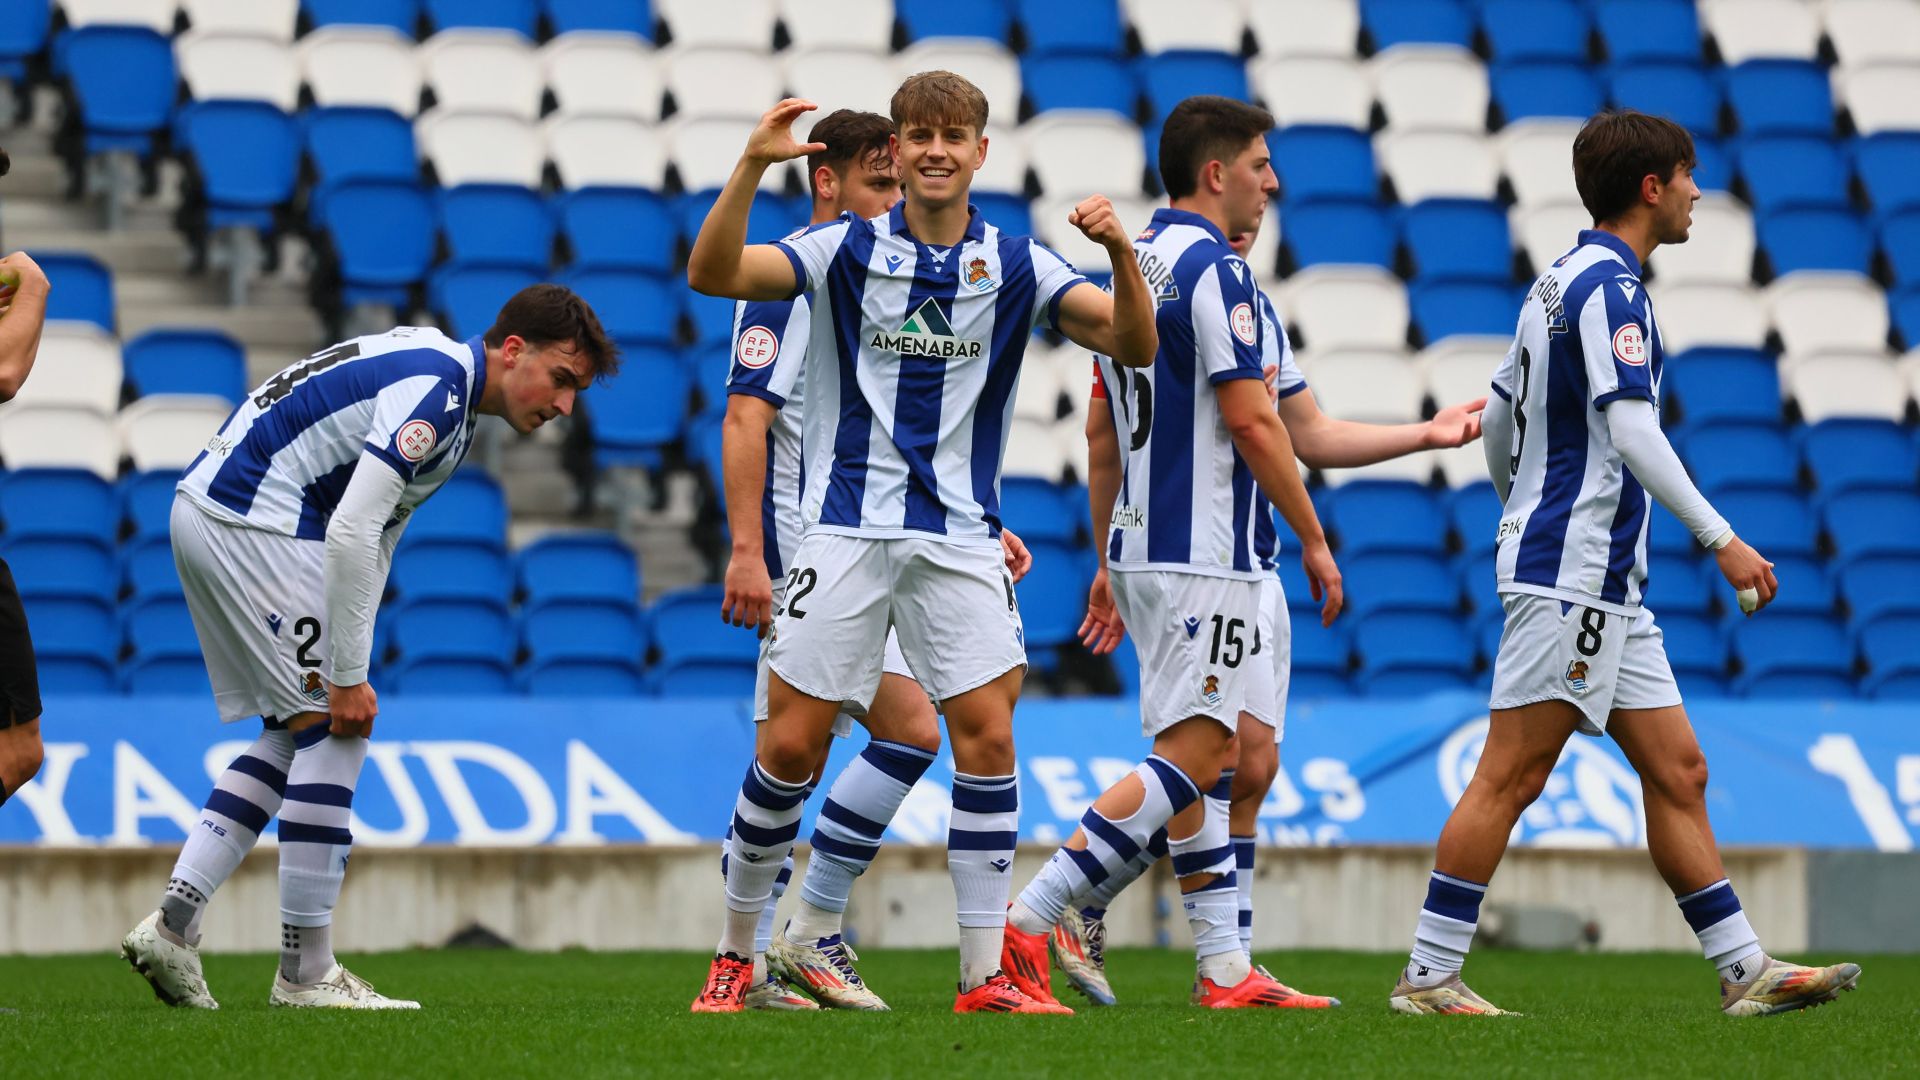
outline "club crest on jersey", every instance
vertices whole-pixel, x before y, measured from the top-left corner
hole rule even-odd
[[[1589,668],[1588,664],[1583,660],[1575,659],[1569,665],[1565,674],[1565,679],[1570,689],[1574,694],[1583,696],[1588,693],[1591,687],[1587,679]]]
[[[395,435],[395,446],[398,453],[406,460],[413,463],[419,463],[432,451],[437,441],[437,432],[431,423],[421,419],[413,419],[404,424]]]
[[[960,338],[956,335],[946,314],[932,298],[927,298],[905,321],[896,333],[875,332],[867,343],[870,349],[897,353],[903,356],[917,356],[944,359],[976,359],[983,355],[983,342]]]
[[[1647,361],[1647,352],[1644,334],[1639,325],[1635,323],[1629,323],[1620,327],[1613,335],[1613,351],[1621,363],[1631,366],[1643,366]]]
[[[1230,320],[1233,332],[1242,343],[1253,347],[1257,342],[1257,325],[1255,316],[1250,305],[1244,302],[1234,306],[1230,313]]]
[[[1205,701],[1210,705],[1218,706],[1222,700],[1219,690],[1219,679],[1217,675],[1208,674],[1203,678],[1202,695]]]
[[[302,683],[302,694],[311,701],[317,704],[325,704],[328,700],[327,691],[318,672],[309,670],[304,673]]]
[[[981,292],[988,291],[996,287],[999,283],[991,278],[986,261],[981,258],[975,258],[967,263],[965,269],[965,280],[968,285]]]
[[[741,365],[750,369],[762,368],[773,362],[777,357],[780,346],[778,337],[768,327],[756,325],[742,331],[736,346],[736,357]]]

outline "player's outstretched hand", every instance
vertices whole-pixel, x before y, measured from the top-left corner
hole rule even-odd
[[[1079,631],[1079,636],[1085,646],[1096,655],[1111,654],[1125,637],[1125,627],[1113,600],[1107,571],[1103,568],[1098,571],[1090,589],[1087,615]]]
[[[1108,198],[1103,195],[1094,195],[1080,202],[1068,216],[1069,223],[1076,227],[1088,238],[1112,251],[1131,248],[1132,239],[1125,230]]]
[[[346,686],[328,685],[329,697],[330,731],[333,735],[371,737],[378,709],[377,696],[369,681]]]
[[[1779,587],[1772,568],[1774,564],[1766,560],[1753,548],[1736,536],[1714,553],[1720,569],[1727,582],[1736,590],[1754,589],[1759,596],[1754,611],[1762,609],[1775,598]]]
[[[1029,550],[1022,540],[1010,530],[1003,529],[1001,535],[1001,544],[1007,568],[1012,580],[1016,584],[1024,578],[1033,565],[1033,558]]]
[[[1315,601],[1322,603],[1322,626],[1330,626],[1345,605],[1341,573],[1327,545],[1321,542],[1304,548],[1302,563],[1309,582],[1310,594]]]
[[[801,114],[817,109],[817,104],[804,99],[790,98],[783,100],[765,114],[749,137],[744,155],[750,159],[771,165],[825,150],[825,143],[801,143],[792,134],[792,125]]]
[[[1484,396],[1476,400],[1443,408],[1428,422],[1428,446],[1437,449],[1457,447],[1471,442],[1480,437],[1482,430],[1482,414],[1488,400]]]
[[[772,595],[771,581],[762,560],[733,557],[729,561],[724,580],[724,592],[721,614],[722,620],[738,627],[765,628],[771,621]]]

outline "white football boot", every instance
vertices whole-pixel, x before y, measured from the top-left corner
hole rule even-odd
[[[749,989],[743,999],[743,1007],[748,1010],[773,1011],[817,1011],[821,1008],[814,1000],[788,987],[780,977],[770,975],[767,979]]]
[[[170,1006],[213,1010],[220,1007],[207,988],[198,951],[194,946],[173,940],[160,926],[160,913],[156,910],[134,927],[121,942],[121,954],[138,974],[145,978],[161,1001]]]
[[[385,997],[379,993],[365,980],[336,963],[320,981],[310,984],[300,984],[289,982],[277,972],[270,996],[270,1005],[278,1007],[380,1010],[418,1010],[422,1006],[416,1001]]]
[[[1861,970],[1858,964],[1844,963],[1823,967],[1808,967],[1764,956],[1762,971],[1749,981],[1738,983],[1722,980],[1722,1009],[1729,1016],[1754,1016],[1771,1015],[1825,1004],[1834,1000],[1841,993],[1855,989]]]

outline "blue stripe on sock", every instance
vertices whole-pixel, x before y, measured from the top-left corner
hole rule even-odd
[[[1144,761],[1158,778],[1176,814],[1190,805],[1199,797],[1199,792],[1193,781],[1171,763],[1156,755],[1150,755]]]
[[[1010,779],[994,779],[991,786],[986,786],[974,781],[964,780],[956,776],[952,791],[952,806],[954,811],[985,814],[1010,812],[1018,809],[1018,796],[1017,783]]]
[[[269,813],[245,798],[216,787],[209,795],[205,805],[206,810],[219,814],[258,834],[263,830],[270,819]]]
[[[1138,845],[1125,833],[1097,811],[1091,808],[1081,818],[1081,827],[1113,850],[1122,861],[1131,861],[1141,853]]]
[[[792,867],[788,865],[783,865],[776,877],[775,882],[776,886],[785,886],[790,882],[792,875]]]
[[[829,796],[821,809],[819,817],[836,823],[861,836],[876,840],[885,832],[886,824],[866,817],[851,810],[834,800]]]
[[[986,851],[1001,850],[1011,850],[1016,846],[1017,836],[1016,831],[981,831],[949,828],[948,846],[950,850]]]
[[[229,769],[257,780],[267,786],[277,794],[283,795],[287,780],[286,773],[265,760],[244,753],[229,764]]]
[[[1235,769],[1223,769],[1216,783],[1208,793],[1208,797],[1221,801],[1230,801],[1232,782],[1235,776]]]
[[[772,828],[764,827],[747,822],[736,813],[732,827],[734,834],[748,846],[767,848],[784,846],[792,843],[798,834],[799,822],[797,818],[789,824]]]
[[[1237,892],[1237,878],[1235,872],[1229,871],[1211,882],[1194,890],[1189,894],[1223,890],[1233,890]]]
[[[1175,854],[1173,860],[1176,877],[1183,877],[1202,872],[1229,858],[1232,854],[1231,845],[1223,845],[1213,849]],[[1229,872],[1226,876],[1231,877],[1233,873]]]
[[[1242,870],[1249,870],[1253,868],[1256,862],[1255,839],[1251,837],[1233,837],[1231,841],[1235,850],[1236,868]]]
[[[1741,911],[1741,905],[1729,882],[1723,881],[1717,885],[1679,902],[1680,909],[1693,931],[1697,933]]]
[[[287,802],[299,802],[344,808],[351,806],[354,792],[352,788],[333,784],[316,783],[312,784],[289,785],[284,794]]]
[[[1087,880],[1089,887],[1097,887],[1109,877],[1108,869],[1095,857],[1084,849],[1061,848]]]
[[[910,787],[922,777],[934,759],[934,752],[893,742],[873,741],[859,755],[876,769],[893,779]]]
[[[1146,847],[1146,853],[1156,860],[1167,856],[1169,849],[1169,840],[1166,829],[1162,826],[1150,839]]]
[[[805,801],[807,789],[805,785],[784,785],[765,771],[755,762],[749,768],[742,789],[749,801],[768,810],[779,811],[789,810]]]
[[[1436,872],[1430,877],[1429,890],[1423,908],[1438,915],[1469,923],[1477,923],[1479,907],[1485,894],[1483,885],[1477,890],[1460,884]]]
[[[879,850],[880,844],[864,844],[845,842],[816,831],[812,838],[812,846],[818,852],[846,860],[868,863],[875,858]]]
[[[339,827],[316,825],[282,819],[279,828],[279,838],[282,843],[307,843],[331,845],[351,845],[352,837],[348,829]]]
[[[308,749],[326,739],[330,734],[328,723],[318,723],[292,734],[296,752]]]

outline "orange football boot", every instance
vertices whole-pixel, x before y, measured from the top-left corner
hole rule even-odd
[[[1256,1008],[1327,1008],[1339,1005],[1338,999],[1303,994],[1275,980],[1262,968],[1256,967],[1240,982],[1231,988],[1223,988],[1209,979],[1202,978],[1197,980],[1193,997],[1194,1004],[1213,1009]]]
[[[730,952],[718,954],[713,958],[705,987],[692,1003],[691,1012],[737,1012],[743,1009],[745,996],[751,982],[753,965],[751,960]]]
[[[1004,928],[1002,967],[1005,976],[1027,997],[1037,1002],[1064,1008],[1050,991],[1050,958],[1048,949],[1049,933],[1024,933],[1009,921]]]
[[[1029,996],[1004,974],[996,973],[973,990],[957,993],[954,1009],[954,1013],[972,1013],[979,1012],[1071,1015],[1073,1010],[1063,1005],[1038,1001]]]

